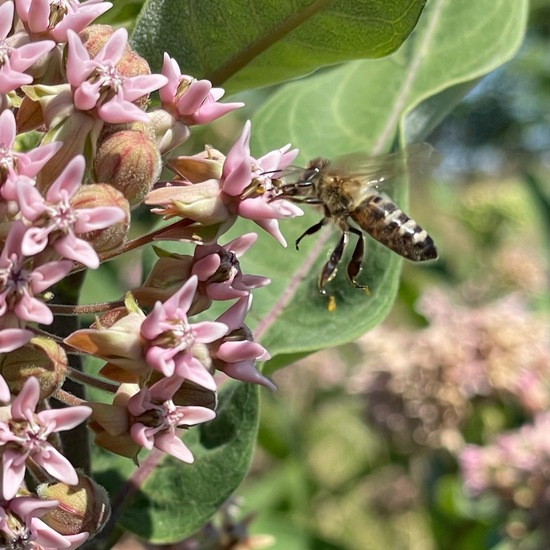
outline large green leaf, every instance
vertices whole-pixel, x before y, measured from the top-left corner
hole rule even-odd
[[[169,543],[181,540],[199,529],[220,507],[242,481],[248,470],[255,444],[258,419],[258,387],[253,385],[233,383],[222,392],[216,418],[211,422],[192,429],[185,435],[185,442],[192,451],[196,461],[192,464],[186,464],[171,457],[166,457],[139,488],[134,498],[125,509],[120,521],[120,525],[138,536],[155,543]],[[109,455],[108,459],[93,461],[96,468],[95,477],[114,495],[124,479],[129,477],[132,466],[130,460]]]
[[[354,62],[284,86],[268,100],[253,118],[254,152],[263,152],[290,142],[301,149],[299,163],[318,155],[332,157],[357,150],[380,153],[388,148],[397,135],[399,127],[419,140],[457,101],[457,90],[465,93],[469,83],[508,60],[519,47],[525,29],[527,2],[522,0],[460,0],[432,0],[428,5],[415,32],[399,52],[386,59]],[[254,305],[258,321],[257,334],[276,359],[277,367],[286,362],[284,358],[353,340],[383,319],[393,302],[398,284],[400,261],[398,257],[371,240],[361,280],[368,284],[372,292],[370,298],[351,287],[342,272],[329,284],[338,304],[335,312],[328,313],[326,300],[317,294],[315,282],[319,269],[337,239],[335,232],[325,232],[319,236],[305,238],[301,252],[280,249],[269,237],[262,237],[254,253],[260,259],[244,265],[271,277],[274,282]],[[321,216],[310,209],[305,217],[281,223],[286,233],[293,240]],[[406,208],[406,185],[400,185],[391,191],[394,199],[402,208]],[[430,230],[430,219],[419,219],[419,223]]]
[[[366,2],[351,2],[344,0],[305,0],[270,2],[244,2],[236,0],[223,0],[214,4],[198,0],[148,0],[137,23],[132,40],[134,47],[149,60],[153,68],[158,70],[161,60],[159,53],[165,51],[178,60],[183,72],[209,79],[216,85],[223,84],[231,92],[282,82],[311,72],[322,66],[359,58],[375,58],[387,55],[399,47],[415,26],[426,0],[370,0]]]

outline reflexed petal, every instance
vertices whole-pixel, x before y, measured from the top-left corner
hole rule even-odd
[[[78,476],[72,464],[49,443],[42,443],[39,452],[33,453],[33,458],[36,463],[40,465],[51,475],[58,480],[71,485],[76,485],[78,482]]]
[[[181,386],[184,380],[183,378],[176,376],[164,378],[154,384],[150,389],[151,396],[155,401],[162,402],[169,401]]]
[[[32,42],[13,49],[9,59],[13,70],[24,71],[44,55],[54,48],[56,44],[50,40],[45,40],[37,42]]]
[[[276,385],[263,375],[256,369],[251,361],[243,361],[238,363],[229,363],[222,366],[220,370],[232,378],[246,382],[262,385],[273,391],[277,389]]]
[[[216,391],[217,387],[216,383],[213,377],[203,365],[197,360],[192,357],[182,356],[184,354],[180,354],[176,359],[175,375],[185,378],[209,390]]]
[[[0,7],[0,39],[6,38],[12,27],[14,14],[14,4],[11,2],[4,2]]]
[[[11,328],[13,329],[8,329],[0,330],[0,353],[7,353],[23,346],[33,337],[33,333],[31,331],[23,329]]]
[[[46,199],[51,203],[57,203],[63,201],[68,197],[72,197],[81,185],[86,167],[85,159],[83,155],[78,155],[71,159],[61,173],[49,188],[46,194]]]
[[[78,209],[78,219],[74,226],[74,231],[77,233],[84,233],[108,227],[125,219],[126,215],[124,211],[120,208],[115,206],[99,206],[94,208]]]
[[[287,248],[287,243],[279,228],[277,220],[273,219],[266,220],[254,220],[256,224],[273,236],[283,247]]]
[[[62,147],[63,143],[61,142],[54,142],[37,147],[28,151],[23,154],[18,154],[17,160],[18,162],[18,170],[20,174],[33,178],[54,155]]]
[[[40,293],[61,280],[69,273],[73,266],[73,261],[59,260],[57,261],[49,262],[42,265],[33,270],[32,275],[31,288],[34,293]]]
[[[157,90],[166,84],[168,80],[165,76],[156,74],[151,74],[149,75],[141,75],[125,78],[123,85],[124,94],[124,98],[128,101],[132,102],[144,96],[153,91]]]
[[[209,343],[219,339],[226,335],[228,331],[227,325],[219,322],[210,322],[206,321],[192,324],[191,327],[192,332],[198,343]]]
[[[118,28],[111,36],[93,60],[97,63],[102,63],[115,65],[121,58],[127,46],[128,32],[123,28]]]
[[[215,411],[212,410],[205,407],[195,406],[186,406],[184,407],[178,407],[178,411],[179,410],[183,412],[183,418],[179,425],[180,426],[189,426],[194,425],[212,420],[216,415]]]
[[[258,343],[245,340],[243,341],[228,341],[221,344],[216,354],[217,357],[222,360],[229,363],[233,363],[246,360],[254,360],[262,358],[268,351]]]
[[[26,232],[21,243],[21,251],[26,256],[33,256],[44,250],[48,244],[50,232],[48,228],[34,227],[30,227]]]
[[[85,111],[92,109],[96,106],[100,98],[100,81],[93,83],[89,81],[85,80],[78,87],[74,92],[74,103],[76,108]]]
[[[250,161],[248,157],[245,157],[226,177],[223,182],[222,190],[229,195],[237,198],[251,182],[252,176]],[[225,172],[225,163],[224,165],[224,174]]]
[[[223,175],[226,176],[237,168],[237,167],[244,159],[248,159],[250,156],[249,142],[251,130],[251,122],[247,121],[244,126],[243,131],[237,141],[232,147],[225,160],[223,170]]]
[[[40,412],[36,415],[44,426],[51,426],[51,430],[56,432],[70,430],[84,422],[92,413],[92,409],[87,406],[73,406],[61,409],[49,409]]]
[[[90,64],[90,56],[78,35],[72,30],[67,30],[67,38],[68,52],[66,64],[66,75],[70,84],[74,87],[80,86],[88,75],[91,73],[95,65]]]
[[[15,185],[17,196],[17,201],[22,214],[28,221],[33,221],[40,217],[46,209],[44,205],[44,199],[40,193],[32,184],[32,180],[25,176],[19,176],[15,181]]]
[[[11,149],[13,145],[15,139],[16,133],[16,128],[15,117],[12,111],[6,108],[0,115],[0,144],[2,144],[4,148]]]
[[[98,107],[98,113],[103,121],[113,124],[135,122],[140,122],[149,123],[149,116],[144,111],[134,104],[117,97],[103,104]]]
[[[181,312],[188,312],[194,298],[198,283],[198,279],[196,275],[192,275],[186,283],[171,297],[164,303],[164,309],[168,318],[176,315]]]
[[[46,0],[33,0],[30,4],[27,15],[26,20],[30,33],[41,33],[48,30],[50,10],[50,2]],[[18,13],[21,11],[18,8]]]
[[[39,323],[48,325],[53,322],[53,315],[46,304],[41,301],[42,300],[25,295],[14,305],[13,310],[19,319],[26,321]]]
[[[150,367],[161,372],[166,376],[173,376],[175,369],[175,363],[173,358],[173,354],[172,350],[168,350],[157,346],[153,346],[146,352],[146,361]]]
[[[4,499],[9,500],[15,497],[17,491],[21,488],[24,478],[26,469],[25,465],[25,461],[21,454],[15,450],[9,447],[5,447],[3,451],[2,463],[2,492]]]
[[[91,269],[96,269],[100,266],[100,261],[96,251],[87,241],[77,238],[74,234],[70,233],[64,237],[55,240],[53,244],[54,249],[63,257],[69,259],[79,262]]]
[[[12,417],[16,420],[27,420],[28,418],[33,416],[40,397],[40,386],[38,381],[35,377],[30,377],[25,382],[19,394],[12,401],[11,409]]]
[[[32,518],[30,521],[30,528],[33,533],[36,534],[36,543],[40,544],[40,550],[55,550],[59,549],[68,550],[76,549],[83,542],[88,538],[89,534],[86,532],[76,535],[62,535],[60,534],[41,520],[37,518]]]
[[[130,434],[134,442],[142,447],[148,450],[152,450],[154,442],[153,438],[149,437],[149,433],[150,429],[140,423],[136,423],[131,426]]]
[[[167,433],[162,433],[155,436],[154,446],[158,449],[186,463],[194,463],[194,458],[191,452],[179,438],[173,434]]]

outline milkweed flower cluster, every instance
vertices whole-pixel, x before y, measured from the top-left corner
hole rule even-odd
[[[127,31],[90,23],[112,6],[100,0],[6,0],[0,4],[0,453],[1,462],[0,547],[31,549],[75,548],[100,530],[109,516],[108,496],[89,476],[74,467],[58,436],[88,423],[96,445],[137,462],[140,449],[157,450],[190,464],[194,457],[180,437],[187,428],[215,418],[217,385],[226,376],[274,389],[273,383],[259,372],[255,364],[270,357],[245,324],[254,291],[270,283],[265,277],[243,273],[238,259],[257,241],[254,232],[224,240],[223,235],[239,217],[250,219],[284,245],[277,220],[302,214],[296,206],[283,200],[273,201],[279,182],[273,174],[289,165],[298,153],[287,145],[255,159],[250,153],[250,122],[226,155],[208,146],[195,156],[169,158],[170,152],[188,138],[193,126],[211,122],[243,104],[220,102],[224,90],[180,72],[179,64],[165,53],[161,74],[152,74],[146,61],[129,47]],[[140,246],[165,240],[182,243],[182,254],[155,248],[158,259],[144,283],[115,302],[77,306],[61,303],[66,289],[77,286],[83,270],[98,268],[102,262]],[[162,216],[173,223],[128,242],[132,210],[143,203],[151,206],[152,216]],[[111,398],[91,403],[66,391],[63,385],[67,378],[104,390]],[[105,362],[96,375],[84,374],[72,359],[87,354]],[[92,325],[75,331],[74,317],[82,313],[97,315]],[[158,182],[163,163],[175,174],[170,182]],[[213,302],[226,302],[225,311],[207,318]],[[158,93],[157,107],[149,108],[151,93]],[[50,400],[66,405],[51,409]],[[34,135],[34,147],[24,147]]]
[[[384,334],[374,331],[360,340],[366,359],[362,379],[354,378],[351,383],[363,389],[367,398],[367,415],[370,421],[402,450],[409,452],[418,447],[445,448],[454,453],[460,452],[464,444],[462,428],[473,413],[472,400],[477,399],[514,402],[528,417],[547,410],[550,403],[550,387],[547,372],[550,356],[547,334],[547,323],[536,314],[530,311],[517,295],[476,309],[455,306],[443,292],[431,292],[420,300],[418,307],[431,324],[420,331],[385,330]]]
[[[525,424],[518,429],[500,434],[486,446],[468,445],[460,452],[459,462],[466,489],[473,496],[480,496],[483,492],[497,495],[500,503],[505,510],[512,513],[508,530],[518,539],[518,531],[524,534],[531,533],[538,529],[543,532],[547,541],[550,536],[550,531],[547,520],[550,509],[550,414],[546,412],[536,415],[532,422]]]

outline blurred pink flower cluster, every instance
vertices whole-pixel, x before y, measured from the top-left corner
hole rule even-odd
[[[417,331],[377,328],[359,341],[365,357],[365,368],[349,382],[366,393],[368,418],[404,450],[418,446],[443,447],[457,453],[465,443],[461,429],[473,411],[472,403],[474,399],[514,403],[530,416],[546,410],[550,404],[550,382],[546,373],[550,362],[546,324],[537,314],[530,311],[517,295],[479,308],[460,307],[452,304],[448,296],[441,292],[430,292],[419,301],[418,309],[429,320],[429,326]]]
[[[0,4],[0,253],[0,449],[2,464],[0,519],[0,546],[23,549],[76,548],[100,529],[108,517],[109,501],[92,479],[76,469],[61,448],[58,432],[69,432],[87,420],[98,446],[136,461],[141,449],[155,449],[189,463],[194,456],[180,438],[186,428],[215,418],[217,385],[225,376],[274,388],[273,384],[256,369],[256,362],[270,358],[245,323],[254,290],[270,283],[265,277],[243,273],[238,259],[255,243],[257,234],[249,233],[220,244],[218,240],[239,217],[250,219],[285,245],[277,220],[302,214],[296,206],[283,200],[272,202],[279,181],[274,175],[291,163],[298,153],[288,145],[255,159],[250,152],[250,122],[227,155],[208,147],[196,156],[164,158],[190,136],[190,126],[206,124],[244,104],[219,102],[225,91],[181,73],[178,63],[166,53],[161,74],[152,74],[146,61],[128,46],[128,31],[90,23],[112,6],[100,0],[6,0]],[[163,240],[177,241],[194,248],[192,255],[169,253],[157,247],[158,260],[143,285],[128,291],[124,299],[80,306],[60,302],[70,289],[77,294],[81,273],[134,248]],[[176,222],[128,242],[132,210],[143,203],[157,207],[151,212]],[[58,512],[74,508],[56,498],[58,484],[84,491],[83,510],[77,509],[69,527],[60,522]],[[88,402],[64,390],[66,378],[110,392],[111,402]],[[72,360],[80,353],[105,361],[97,376],[83,373]],[[75,318],[83,313],[98,315],[90,327],[76,330]],[[171,182],[158,182],[164,161],[176,175]],[[218,301],[228,302],[225,310],[208,319],[209,306]],[[149,94],[159,92],[159,106],[149,109]],[[32,130],[38,141],[31,147],[23,135]],[[65,404],[65,408],[49,408],[50,397]]]
[[[542,528],[548,537],[550,533],[547,517],[550,510],[550,413],[542,412],[535,416],[531,423],[526,423],[518,429],[500,434],[490,443],[484,446],[468,445],[461,451],[459,458],[461,473],[466,487],[472,496],[478,496],[485,492],[496,494],[504,508],[509,511],[520,510],[520,514],[514,514],[515,532],[521,519],[524,532],[531,532],[535,529]]]

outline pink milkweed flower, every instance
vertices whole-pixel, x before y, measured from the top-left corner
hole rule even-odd
[[[69,461],[48,441],[48,437],[54,432],[70,430],[80,424],[89,417],[92,411],[89,406],[76,406],[60,409],[51,409],[35,412],[40,396],[40,385],[36,378],[32,377],[27,379],[20,392],[12,401],[10,406],[0,407],[0,445],[3,446],[2,461],[3,474],[2,481],[2,493],[5,499],[10,499],[15,496],[23,481],[26,469],[26,461],[31,459],[53,477],[70,485],[78,484],[78,475]]]
[[[83,155],[78,155],[72,159],[47,191],[45,197],[26,178],[20,177],[15,181],[19,207],[24,218],[33,224],[25,233],[21,246],[24,255],[33,256],[44,250],[48,245],[52,246],[59,255],[65,258],[77,261],[90,268],[95,269],[99,266],[99,258],[93,247],[86,241],[77,237],[76,234],[82,234],[96,230],[103,229],[123,220],[127,214],[120,208],[115,206],[98,206],[91,208],[74,208],[70,200],[80,187],[86,166]]]
[[[23,222],[17,221],[12,224],[5,243],[0,255],[0,321],[11,312],[22,322],[37,322],[48,325],[53,322],[53,315],[44,302],[35,297],[65,277],[73,267],[73,261],[56,261],[34,266],[32,259],[26,258],[21,251],[22,240],[26,230]],[[7,329],[13,330],[13,326],[8,326]]]
[[[175,375],[182,377],[208,389],[215,390],[216,386],[214,379],[200,360],[194,356],[193,350],[194,344],[206,344],[217,340],[227,333],[227,325],[219,322],[201,322],[190,324],[187,315],[194,298],[198,282],[197,276],[192,276],[179,290],[164,303],[156,302],[153,309],[141,325],[141,333],[147,349],[145,356],[148,364],[168,377]]]
[[[21,86],[33,82],[33,77],[25,72],[30,67],[39,59],[55,47],[55,42],[50,40],[46,40],[35,42],[17,44],[17,37],[8,36],[11,32],[12,27],[14,20],[14,5],[12,1],[8,0],[0,5],[0,94],[6,94],[15,90]]]
[[[67,42],[67,29],[79,33],[95,19],[112,7],[112,3],[99,0],[89,0],[81,2],[77,0],[15,0],[15,7],[19,18],[23,23],[27,32],[33,38],[37,36],[52,38],[57,43]]]
[[[26,152],[19,152],[13,149],[17,132],[16,127],[15,116],[11,110],[5,110],[0,115],[0,176],[1,196],[6,200],[16,200],[17,196],[14,181],[18,175],[23,175],[33,179],[38,174],[43,167],[55,154],[62,146],[62,142],[55,142],[36,147]]]
[[[276,197],[279,181],[276,176],[294,160],[298,152],[296,149],[289,151],[290,145],[273,151],[256,160],[250,156],[249,144],[251,125],[249,120],[245,125],[243,132],[227,156],[214,159],[214,164],[218,163],[222,165],[221,175],[213,166],[208,166],[207,173],[216,175],[202,181],[193,180],[177,181],[168,186],[150,191],[145,200],[145,204],[157,204],[165,208],[152,210],[167,217],[181,216],[205,226],[220,226],[216,236],[227,230],[239,216],[252,220],[286,246],[286,242],[278,227],[278,219],[303,215],[302,210],[287,200],[271,200]],[[177,159],[172,165],[177,166],[180,178],[186,179],[185,169],[192,157]],[[200,161],[192,163],[191,169],[194,173]],[[213,159],[203,158],[211,164]],[[211,151],[207,150],[206,157],[210,156]]]
[[[270,357],[267,350],[255,341],[249,328],[244,324],[244,320],[251,306],[252,295],[239,299],[239,300],[217,319],[217,322],[222,322],[228,326],[228,333],[221,339],[210,346],[210,354],[213,360],[213,366],[232,378],[246,382],[260,384],[272,390],[276,390],[276,386],[255,368],[255,361],[267,361]]]
[[[165,301],[193,274],[198,276],[197,292],[189,313],[196,314],[210,308],[212,301],[230,300],[248,295],[252,289],[269,285],[270,279],[261,276],[245,274],[241,269],[239,259],[257,240],[255,232],[241,236],[223,245],[217,244],[196,246],[194,256],[163,252],[152,269],[142,287],[132,290],[133,295],[141,305],[152,306],[156,300]]]
[[[238,237],[224,245],[217,244],[197,246],[194,253],[192,272],[199,278],[199,290],[210,300],[228,300],[249,295],[252,289],[268,285],[271,281],[267,277],[243,274],[240,267],[239,259],[257,240],[257,233],[249,233]]]
[[[183,461],[190,463],[194,461],[193,455],[179,437],[180,429],[213,419],[216,415],[212,409],[199,406],[176,406],[172,400],[173,396],[181,386],[184,378],[174,377],[164,378],[154,384],[150,388],[145,387],[129,399],[127,406],[129,412],[134,420],[130,430],[131,438],[142,447],[150,450],[154,447]]]
[[[71,30],[67,30],[68,52],[66,68],[67,78],[72,88],[74,104],[77,109],[84,111],[95,110],[99,118],[108,123],[149,122],[148,115],[132,102],[163,86],[168,81],[165,76],[152,74],[148,75],[125,76],[118,71],[115,66],[124,54],[127,44],[128,35],[126,30],[121,28],[114,32],[106,43],[92,60],[79,36]]]
[[[207,80],[198,80],[190,76],[182,75],[177,61],[165,53],[161,73],[167,77],[167,82],[159,91],[160,98],[163,109],[170,113],[178,120],[188,125],[206,124],[218,118],[231,111],[244,106],[243,102],[227,103],[217,103],[225,93],[222,88],[213,88],[211,82]]]
[[[33,497],[21,496],[0,504],[0,539],[3,543],[3,548],[14,548],[28,550],[70,549],[79,547],[87,538],[87,533],[63,536],[38,518],[56,508],[59,503],[55,500],[44,500]]]
[[[239,216],[252,220],[278,240],[285,247],[286,242],[279,229],[277,220],[283,218],[294,217],[303,215],[302,210],[288,201],[271,201],[275,185],[273,181],[278,172],[288,166],[296,157],[298,153],[297,149],[289,151],[290,145],[270,152],[256,160],[251,156],[249,147],[251,124],[248,120],[241,135],[228,154],[223,166],[222,179],[222,189],[226,197],[233,199],[230,204],[231,210]]]

